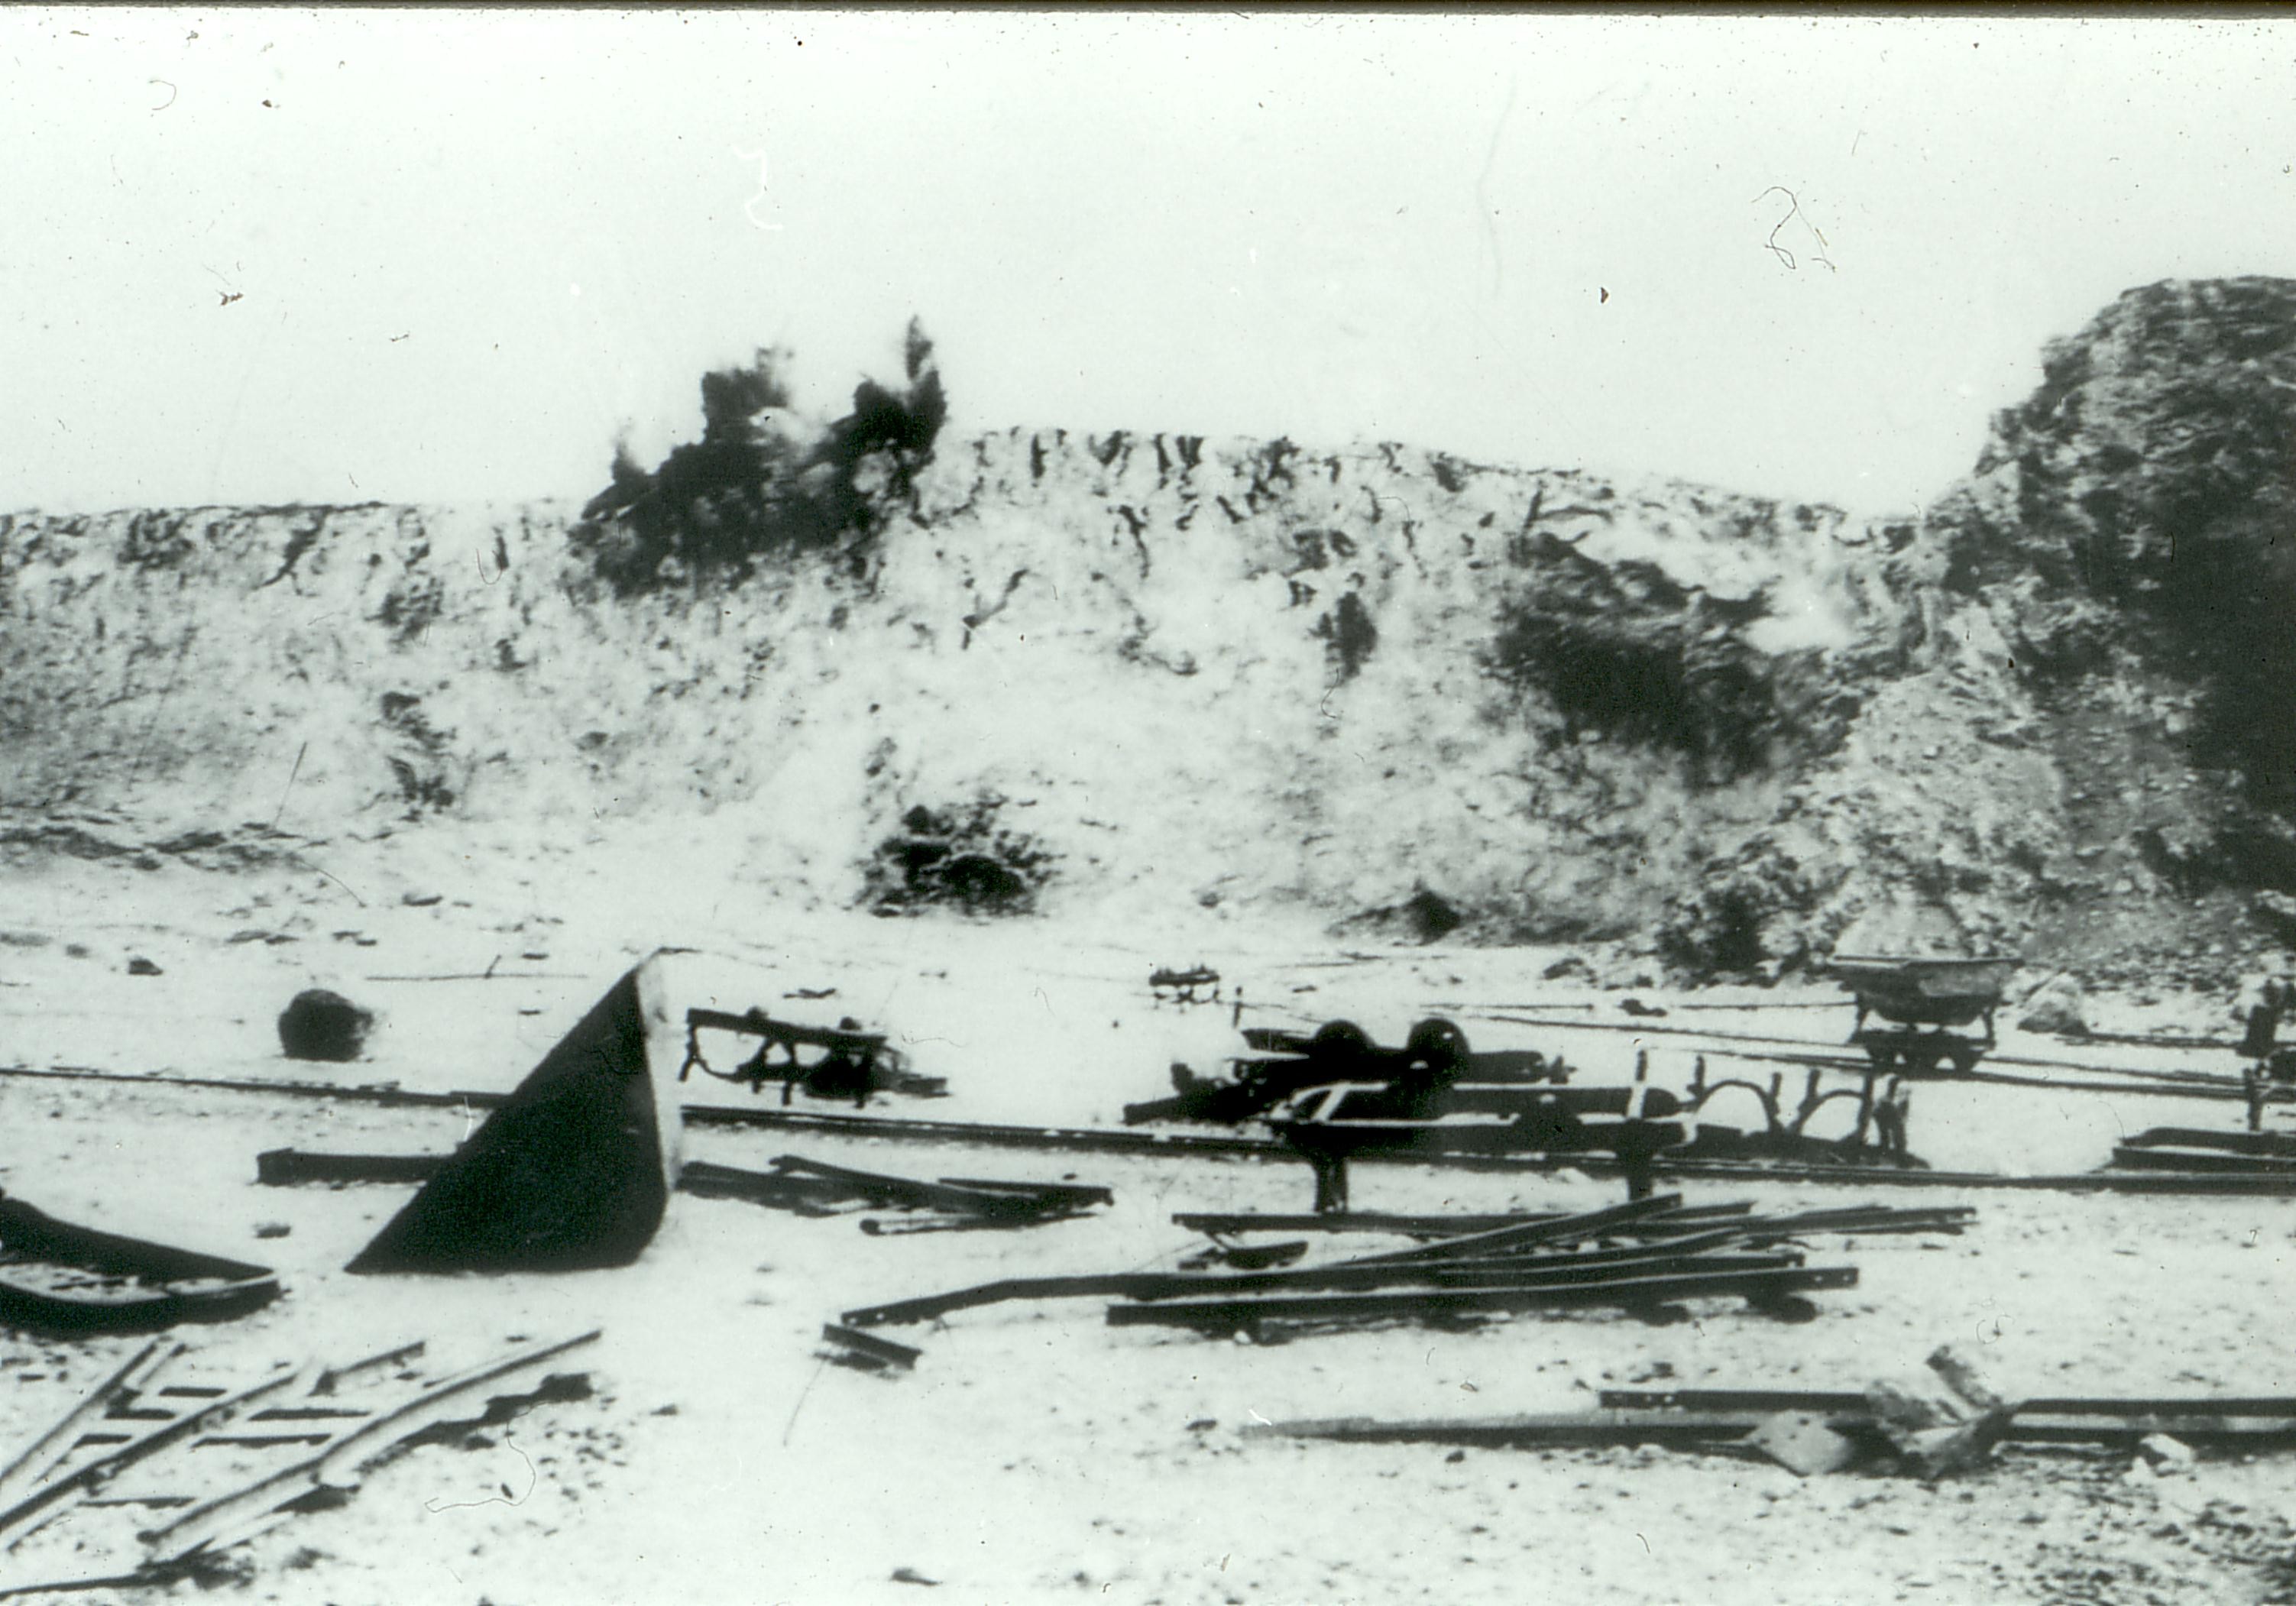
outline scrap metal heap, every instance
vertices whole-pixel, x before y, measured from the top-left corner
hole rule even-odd
[[[831,1028],[701,1007],[673,1021],[659,954],[621,977],[511,1092],[443,1093],[302,1083],[199,1083],[292,1096],[488,1109],[488,1119],[453,1153],[373,1155],[274,1150],[257,1157],[258,1183],[414,1185],[418,1190],[348,1268],[357,1273],[547,1273],[628,1265],[655,1239],[674,1192],[748,1202],[811,1218],[856,1214],[865,1234],[1058,1226],[1115,1202],[1111,1190],[1079,1181],[890,1175],[784,1152],[764,1171],[682,1159],[685,1122],[860,1137],[1150,1155],[1306,1159],[1316,1179],[1311,1214],[1176,1214],[1204,1243],[1160,1268],[1020,1277],[854,1307],[823,1327],[824,1360],[885,1375],[914,1370],[924,1352],[881,1331],[1014,1301],[1097,1299],[1108,1327],[1151,1325],[1267,1343],[1397,1322],[1451,1328],[1562,1310],[1609,1309],[1647,1323],[1683,1322],[1702,1301],[1794,1323],[1819,1315],[1812,1296],[1857,1286],[1856,1265],[1808,1260],[1814,1239],[1963,1233],[1970,1207],[1857,1207],[1761,1214],[1749,1200],[1693,1203],[1653,1186],[1659,1176],[1800,1178],[2193,1193],[2296,1193],[2296,1138],[2257,1130],[2279,1051],[2253,1020],[2246,1094],[2203,1071],[2125,1072],[2144,1081],[2032,1084],[2248,1099],[2248,1133],[2159,1127],[2123,1141],[2109,1170],[2071,1177],[1976,1177],[1930,1173],[1906,1151],[1906,1083],[1925,1076],[2031,1082],[1976,1067],[2013,962],[1837,957],[1832,970],[1854,990],[1864,1061],[1701,1047],[1685,1094],[1651,1086],[1644,1051],[1628,1084],[1580,1087],[1562,1059],[1534,1052],[1476,1053],[1453,1020],[1425,1018],[1394,1048],[1338,1020],[1308,1033],[1254,1027],[1220,1079],[1175,1068],[1176,1097],[1128,1109],[1126,1121],[1261,1119],[1275,1138],[988,1125],[788,1109],[796,1093],[867,1105],[878,1092],[942,1092],[850,1017]],[[480,1399],[488,1417],[586,1391],[580,1378],[550,1377],[523,1396],[479,1391],[596,1337],[594,1332],[427,1381],[406,1367],[419,1344],[329,1370],[288,1367],[157,1388],[180,1347],[139,1353],[0,1470],[0,1550],[36,1535],[81,1535],[84,1507],[142,1511],[119,1572],[44,1583],[57,1589],[222,1577],[222,1552],[275,1521],[346,1497],[361,1469],[455,1428]],[[1653,1444],[1769,1458],[1804,1474],[1882,1465],[1936,1478],[1980,1463],[2001,1445],[2129,1444],[2155,1457],[2296,1442],[2296,1398],[2005,1399],[1957,1356],[1930,1360],[1939,1388],[1606,1391],[1597,1412],[1428,1422],[1313,1421],[1269,1426],[1285,1437],[1496,1445]],[[0,1320],[53,1332],[160,1326],[245,1315],[280,1292],[267,1269],[75,1226],[0,1199]],[[1347,1163],[1360,1156],[1512,1170],[1569,1166],[1626,1179],[1627,1200],[1566,1213],[1394,1215],[1350,1209]],[[210,1450],[196,1466],[230,1471],[123,1499],[92,1497],[127,1464],[165,1467],[176,1446]],[[696,1072],[758,1090],[778,1080],[782,1107],[679,1104],[678,1086]],[[1807,1066],[1800,1110],[1786,1117],[1783,1076],[1709,1077],[1706,1053]],[[1763,1113],[1759,1133],[1703,1118],[1720,1095],[1751,1095]],[[1202,966],[1151,978],[1172,1003],[1222,984]],[[1854,1098],[1856,1126],[1844,1139],[1811,1138],[1812,1116]],[[718,1071],[704,1052],[725,1036],[755,1042],[732,1069]],[[1355,1234],[1385,1241],[1319,1253]]]

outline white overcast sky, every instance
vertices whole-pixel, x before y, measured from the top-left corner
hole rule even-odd
[[[586,496],[623,428],[646,461],[698,430],[697,376],[767,342],[791,346],[804,402],[832,408],[865,371],[891,377],[912,312],[937,340],[959,430],[1028,425],[1290,437],[1312,446],[1397,438],[1496,462],[1652,471],[1874,512],[1917,506],[1972,463],[1988,415],[2037,380],[2038,348],[2126,288],[2171,276],[2296,273],[2296,29],[2276,19],[1349,14],[167,11],[0,8],[0,508]]]

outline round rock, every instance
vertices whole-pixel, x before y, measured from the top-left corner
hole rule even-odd
[[[358,1059],[374,1017],[370,1012],[333,991],[314,988],[298,994],[276,1022],[283,1053],[290,1058],[309,1061],[348,1061]]]

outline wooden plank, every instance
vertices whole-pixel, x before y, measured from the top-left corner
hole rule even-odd
[[[1106,1313],[1110,1325],[1159,1324],[1224,1329],[1244,1328],[1263,1321],[1306,1322],[1478,1314],[1506,1310],[1587,1306],[1642,1306],[1693,1298],[1736,1297],[1764,1303],[1800,1291],[1852,1287],[1857,1280],[1856,1267],[1800,1267],[1759,1271],[1669,1274],[1562,1284],[1360,1294],[1186,1300],[1113,1306]]]
[[[922,1351],[851,1327],[832,1323],[824,1324],[822,1333],[824,1339],[883,1364],[911,1370],[921,1356]]]
[[[451,1157],[436,1154],[379,1154],[318,1152],[283,1148],[261,1152],[257,1156],[258,1185],[283,1186],[313,1184],[421,1184],[434,1176]]]

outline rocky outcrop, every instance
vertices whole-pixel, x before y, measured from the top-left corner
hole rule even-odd
[[[0,523],[0,850],[30,853],[61,830],[97,840],[261,840],[242,821],[315,835],[503,825],[578,843],[619,816],[720,843],[728,875],[761,893],[903,911],[1293,910],[1398,934],[1605,944],[1695,973],[1779,973],[1828,950],[1847,929],[1925,930],[1937,946],[2015,948],[2079,971],[2207,971],[2264,940],[2254,890],[2296,888],[2281,731],[2296,701],[2265,694],[2288,650],[2289,286],[2247,281],[2136,291],[2052,354],[2042,391],[2001,420],[1980,471],[1921,520],[1873,521],[1679,483],[1477,464],[1424,450],[1016,430],[951,444],[910,483],[882,488],[865,539],[635,592],[597,565],[613,534],[563,508],[199,510]]]
[[[2059,774],[2076,866],[2044,876],[2042,896],[2066,925],[2104,914],[2098,947],[2120,950],[2140,974],[2148,944],[2126,925],[2172,914],[2162,931],[2186,953],[2243,933],[2242,892],[2296,890],[2296,281],[2249,278],[2156,284],[2128,292],[2045,355],[2043,383],[2030,400],[1997,417],[1975,473],[1933,509],[1928,529],[1947,558],[1946,589],[1980,606],[1997,627],[2042,716],[2035,733]]]

